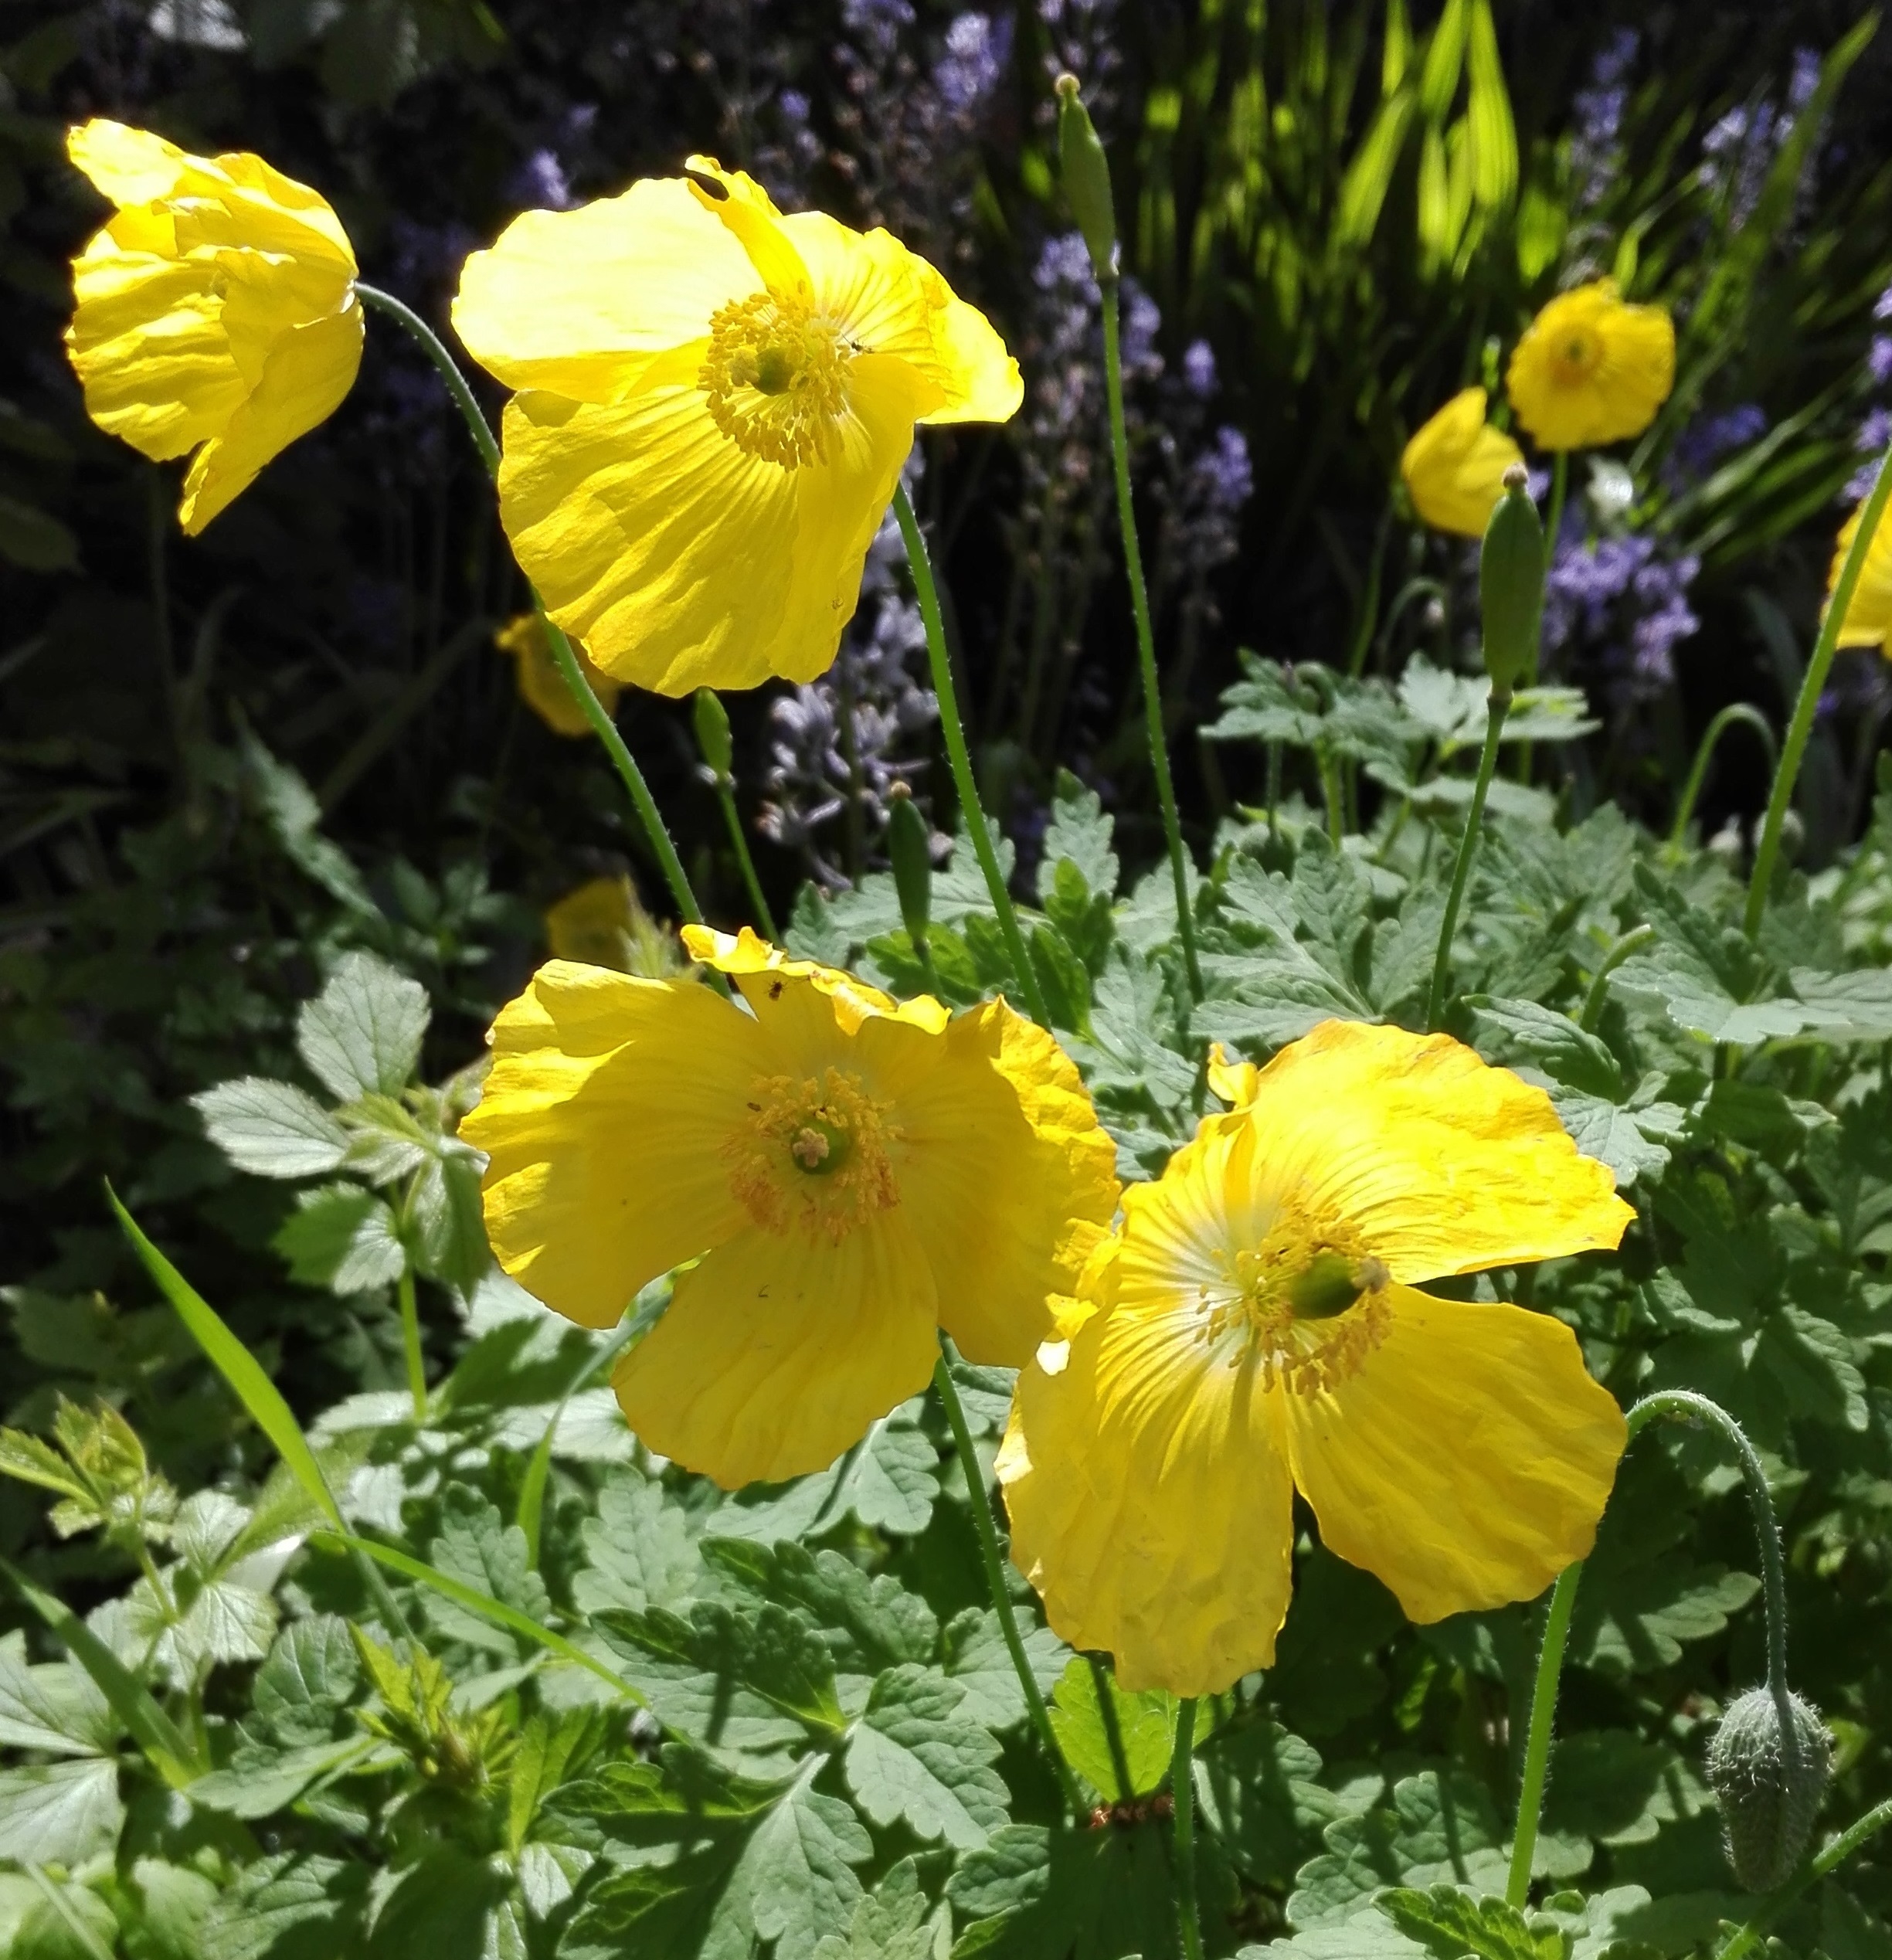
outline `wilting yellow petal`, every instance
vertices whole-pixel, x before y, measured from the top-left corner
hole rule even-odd
[[[1357,1230],[1364,1250],[1384,1263],[1394,1279],[1412,1282],[1616,1246],[1635,1213],[1615,1194],[1609,1169],[1578,1153],[1545,1094],[1445,1035],[1417,1036],[1398,1028],[1331,1021],[1283,1050],[1259,1075],[1249,1109],[1261,1134],[1272,1177]]]
[[[811,301],[814,294],[808,269],[783,225],[783,216],[764,189],[745,172],[724,170],[715,159],[696,154],[687,158],[686,168],[694,175],[687,186],[701,208],[715,219],[741,246],[760,283],[776,295]]]
[[[576,738],[591,734],[591,725],[555,661],[543,622],[535,612],[518,614],[494,634],[495,646],[515,659],[519,695],[546,725],[559,735]],[[573,647],[581,671],[608,715],[614,712],[621,690],[620,684],[596,668],[582,649]]]
[[[1516,442],[1485,420],[1488,396],[1482,387],[1463,389],[1421,427],[1408,443],[1401,458],[1401,474],[1420,518],[1435,528],[1469,537],[1480,538],[1503,489],[1506,471],[1523,460]]]
[[[1545,306],[1520,338],[1507,369],[1507,394],[1520,423],[1541,447],[1555,451],[1604,445],[1640,434],[1652,422],[1674,386],[1676,341],[1673,321],[1666,307],[1624,303],[1612,280],[1603,279],[1560,294]]]
[[[1841,647],[1877,646],[1892,656],[1892,515],[1882,516],[1867,549],[1867,556],[1837,637]],[[1827,586],[1829,598],[1836,587],[1846,557],[1858,532],[1863,511],[1863,504],[1854,509],[1839,532],[1829,571]]]
[[[1384,1338],[1353,1374],[1317,1395],[1283,1394],[1295,1479],[1316,1512],[1323,1543],[1343,1557],[1376,1574],[1395,1594],[1409,1618],[1421,1623],[1535,1597],[1568,1565],[1588,1555],[1626,1439],[1625,1421],[1615,1399],[1587,1374],[1574,1336],[1559,1320],[1504,1304],[1460,1304],[1395,1286],[1384,1296],[1391,1312]]]
[[[797,1234],[744,1231],[680,1277],[664,1318],[620,1362],[613,1383],[630,1425],[650,1448],[731,1489],[754,1480],[776,1481],[825,1468],[860,1439],[872,1422],[926,1386],[937,1355],[933,1273],[897,1210],[883,1213],[833,1245]]]
[[[723,1146],[742,1119],[755,1079],[771,1067],[767,1047],[753,1021],[700,986],[655,982],[555,960],[501,1014],[492,1031],[494,1061],[479,1106],[464,1120],[460,1133],[491,1159],[483,1184],[487,1228],[501,1266],[542,1302],[582,1325],[613,1326],[644,1284],[748,1227],[751,1220],[732,1189]]]

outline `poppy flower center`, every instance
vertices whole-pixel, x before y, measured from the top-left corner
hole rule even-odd
[[[1589,379],[1601,362],[1602,348],[1596,337],[1585,331],[1571,331],[1560,338],[1554,354],[1557,379],[1564,385],[1577,385]]]
[[[709,350],[698,379],[717,427],[747,453],[790,469],[807,464],[832,461],[840,450],[840,419],[846,407],[844,372],[854,350],[834,327],[800,299],[764,292],[721,307],[712,317]]]
[[[748,1117],[732,1132],[722,1146],[732,1192],[762,1228],[780,1234],[797,1225],[837,1244],[875,1213],[898,1204],[899,1195],[888,1151],[902,1133],[887,1120],[891,1105],[868,1095],[858,1074],[829,1068],[820,1079],[781,1075],[757,1078],[751,1085]]]

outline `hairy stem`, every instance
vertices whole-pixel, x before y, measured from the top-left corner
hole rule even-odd
[[[410,1267],[404,1265],[397,1284],[406,1372],[414,1420],[417,1427],[424,1423],[427,1410],[427,1391],[420,1328],[415,1277]]]
[[[1193,1758],[1197,1703],[1192,1697],[1180,1702],[1171,1771],[1175,1853],[1174,1870],[1175,1903],[1184,1960],[1202,1960],[1203,1951],[1197,1894],[1194,1805]]]
[[[1443,1021],[1449,981],[1451,957],[1456,926],[1481,827],[1485,806],[1496,766],[1503,727],[1511,703],[1511,694],[1493,687],[1489,698],[1486,734],[1442,919],[1428,1001],[1428,1028],[1436,1032]]]
[[[1767,750],[1771,773],[1778,765],[1778,746],[1771,725],[1760,710],[1747,703],[1733,703],[1724,707],[1711,719],[1700,739],[1690,771],[1676,807],[1669,841],[1672,851],[1682,847],[1714,754],[1724,732],[1737,724],[1751,728]]]
[[[1828,1875],[1892,1819],[1892,1799],[1887,1799],[1868,1812],[1809,1861],[1793,1878],[1771,1894],[1721,1950],[1717,1960],[1740,1960],[1765,1937],[1768,1929],[1790,1904],[1819,1880]]]

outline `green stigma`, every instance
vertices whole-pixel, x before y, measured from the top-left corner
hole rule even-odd
[[[1307,1267],[1286,1285],[1285,1293],[1289,1309],[1297,1320],[1323,1320],[1337,1317],[1353,1307],[1364,1293],[1377,1289],[1388,1282],[1385,1270],[1377,1260],[1363,1259],[1357,1263],[1333,1251],[1318,1252]]]
[[[765,345],[756,356],[753,387],[762,394],[773,396],[787,392],[795,377],[795,366],[788,352],[778,345]]]
[[[798,1168],[810,1176],[824,1176],[837,1170],[847,1158],[851,1140],[847,1131],[822,1120],[819,1116],[811,1116],[798,1128],[790,1140],[789,1150]]]

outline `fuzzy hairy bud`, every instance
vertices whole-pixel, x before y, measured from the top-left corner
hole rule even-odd
[[[694,700],[694,718],[696,736],[705,763],[719,783],[731,779],[732,766],[732,746],[731,728],[727,713],[716,692],[708,688],[698,689]]]
[[[924,947],[929,929],[932,865],[928,823],[908,794],[899,793],[905,786],[898,785],[888,810],[888,844],[903,923],[915,947]]]
[[[1726,1855],[1738,1882],[1751,1893],[1770,1892],[1790,1877],[1800,1864],[1825,1795],[1831,1771],[1831,1738],[1817,1710],[1795,1694],[1788,1696],[1791,1733],[1784,1728],[1773,1693],[1763,1686],[1743,1693],[1727,1708],[1708,1750],[1705,1773],[1720,1803]]]
[[[1080,96],[1080,84],[1075,76],[1063,73],[1057,80],[1061,173],[1066,198],[1089,254],[1095,274],[1101,284],[1115,279],[1117,271],[1117,242],[1113,201],[1107,156]]]
[[[1479,586],[1484,657],[1494,695],[1509,696],[1520,684],[1527,684],[1536,673],[1545,574],[1544,539],[1541,521],[1527,489],[1523,466],[1515,464],[1505,473],[1505,493],[1494,508],[1484,533],[1479,563]]]

